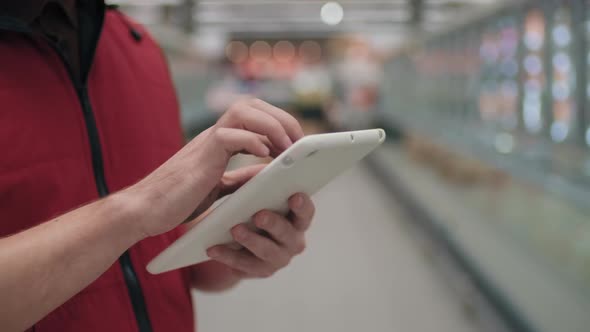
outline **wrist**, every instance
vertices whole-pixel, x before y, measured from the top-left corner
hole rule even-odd
[[[118,203],[125,206],[130,226],[140,239],[161,234],[166,232],[181,224],[194,209],[194,201],[196,200],[192,191],[190,176],[186,174],[166,172],[161,170],[153,173],[134,185],[116,194]]]
[[[129,190],[125,190],[111,195],[106,199],[108,203],[109,209],[119,216],[121,221],[119,225],[122,231],[128,234],[132,245],[140,241],[149,236],[145,230],[145,224],[150,222],[149,210],[147,200],[140,195],[137,191]]]

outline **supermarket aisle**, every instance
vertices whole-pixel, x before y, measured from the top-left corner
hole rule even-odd
[[[362,165],[342,176],[314,197],[318,207],[317,217],[308,237],[308,250],[287,268],[268,280],[248,281],[226,294],[196,294],[199,331],[212,332],[234,331],[271,332],[332,331],[345,332],[372,331],[429,332],[466,332],[475,330],[463,314],[458,300],[427,262],[416,244],[406,232],[398,207]]]

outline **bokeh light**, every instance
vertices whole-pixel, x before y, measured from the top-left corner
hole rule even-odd
[[[272,48],[269,43],[268,43],[264,41],[255,41],[250,47],[250,55],[254,60],[259,61],[265,61],[270,59],[272,55]]]
[[[231,62],[236,63],[241,63],[247,60],[248,56],[248,51],[249,53],[248,47],[245,43],[238,41],[232,41],[226,46],[225,51],[226,56]]]
[[[279,41],[274,45],[273,50],[273,54],[275,59],[280,62],[286,62],[290,61],[295,57],[295,53],[296,53],[295,47],[291,42],[287,41]]]
[[[322,51],[321,47],[319,43],[314,41],[304,41],[299,47],[299,54],[301,58],[302,58],[304,62],[315,62],[320,60],[322,56]]]
[[[322,21],[323,22],[328,25],[336,25],[342,22],[344,16],[344,12],[343,8],[339,3],[335,2],[327,2],[322,6],[320,14]]]

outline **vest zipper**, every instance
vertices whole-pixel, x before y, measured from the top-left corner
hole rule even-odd
[[[99,196],[103,197],[107,196],[109,192],[106,183],[104,175],[102,152],[99,139],[99,135],[95,119],[89,99],[87,87],[85,84],[81,86],[76,86],[76,91],[81,105],[91,150],[93,171],[95,179],[95,182]],[[70,77],[75,85],[74,77],[71,74]]]
[[[49,39],[45,38],[48,43],[59,56],[66,69],[70,79],[75,88],[82,110],[86,127],[91,150],[93,171],[97,190],[100,197],[105,197],[109,193],[104,176],[103,161],[98,130],[92,108],[89,98],[87,86],[87,76],[88,72],[83,73],[84,78],[82,81],[74,75],[62,50]],[[152,332],[152,329],[145,301],[139,280],[136,273],[128,250],[120,256],[119,261],[122,271],[136,320],[139,332]],[[35,35],[28,25],[21,21],[13,19],[8,17],[0,16],[0,30],[4,30],[22,33],[34,38]],[[99,32],[93,42],[92,56],[94,56],[100,35]],[[101,18],[99,31],[102,31],[104,20],[104,14]]]
[[[89,98],[86,84],[76,88],[78,95],[81,104],[91,149],[93,170],[97,189],[100,197],[105,197],[109,193],[104,176],[103,161],[98,131]],[[139,332],[152,332],[151,325],[140,283],[135,270],[128,250],[126,250],[119,259],[120,264],[138,326]],[[72,74],[70,78],[75,82]]]
[[[100,197],[106,197],[109,193],[105,180],[102,154],[98,130],[88,93],[87,84],[87,77],[82,81],[74,75],[68,63],[67,58],[61,49],[47,38],[47,43],[51,46],[61,59],[66,69],[70,79],[75,88],[82,110],[88,136],[91,151],[93,171],[97,190]],[[119,259],[120,264],[136,320],[139,332],[152,332],[152,329],[145,301],[139,280],[135,270],[128,250],[126,250]],[[94,46],[92,53],[94,55],[100,34],[99,33],[93,44]],[[33,33],[28,27],[24,27],[21,32],[33,35]],[[100,30],[102,30],[103,19],[101,22]]]

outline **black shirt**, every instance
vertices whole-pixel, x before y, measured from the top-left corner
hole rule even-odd
[[[74,78],[80,82],[84,81],[90,68],[93,55],[100,32],[104,15],[104,1],[99,0],[5,0],[0,2],[0,16],[8,16],[22,21],[31,28],[34,33],[42,35],[59,50]]]

